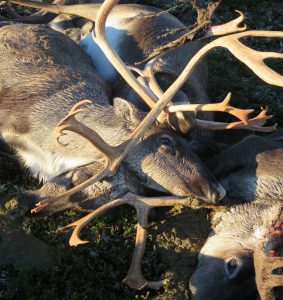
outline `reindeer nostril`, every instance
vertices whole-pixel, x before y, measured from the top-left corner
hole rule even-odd
[[[212,191],[213,190],[209,189],[207,195],[207,200],[212,203],[214,204],[216,203],[223,198],[226,194],[226,192],[224,188],[220,185]]]
[[[226,191],[220,184],[219,186],[219,193],[218,200],[219,200],[223,199],[226,195]]]

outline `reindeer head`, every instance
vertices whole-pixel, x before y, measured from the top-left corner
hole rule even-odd
[[[221,213],[221,220],[209,237],[206,243],[199,254],[199,262],[196,270],[193,274],[190,281],[190,286],[194,300],[207,299],[230,299],[238,299],[245,300],[257,298],[257,287],[255,277],[254,257],[257,246],[268,234],[270,229],[282,210],[282,205],[279,203],[271,205],[246,204],[232,208],[229,212]],[[276,239],[279,243],[274,243],[279,250],[282,245],[282,233],[280,239],[279,235]],[[283,264],[278,261],[280,267]],[[273,285],[276,286],[276,281]]]
[[[132,172],[139,178],[140,182],[148,187],[165,192],[169,192],[175,195],[182,196],[186,196],[193,195],[206,201],[214,203],[224,197],[225,191],[193,151],[190,149],[189,142],[177,133],[169,126],[165,124],[161,125],[156,122],[148,129],[140,140],[128,154],[125,158],[125,163]],[[141,121],[141,114],[133,105],[122,99],[114,98],[114,105],[115,109],[124,118],[131,118],[131,121],[135,124]]]

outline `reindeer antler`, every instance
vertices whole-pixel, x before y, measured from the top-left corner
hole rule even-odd
[[[212,111],[227,112],[230,114],[235,116],[240,120],[246,125],[248,125],[248,115],[254,111],[253,109],[242,109],[236,108],[230,105],[229,105],[231,98],[231,91],[225,98],[222,102],[218,103],[200,104],[194,104],[172,105],[165,108],[165,111],[169,113],[177,112],[192,111]]]
[[[179,77],[176,80],[164,93],[158,84],[154,76],[153,67],[156,62],[161,56],[161,54],[146,64],[146,65],[143,71],[136,68],[130,67],[140,75],[145,77],[149,87],[159,98],[166,94],[172,98],[183,85],[190,75],[196,66],[206,54],[216,47],[225,47],[241,61],[247,65],[251,69],[262,79],[269,83],[283,87],[283,76],[274,71],[264,63],[264,58],[273,57],[283,58],[283,53],[263,52],[256,51],[242,44],[239,40],[240,38],[248,36],[283,37],[283,32],[255,31],[249,31],[218,38],[200,49],[190,61]],[[165,108],[165,112],[170,113],[174,112],[193,111],[219,111],[226,112],[235,116],[241,120],[246,126],[238,126],[237,129],[250,129],[248,115],[254,110],[250,109],[239,109],[229,105],[231,96],[230,92],[221,103],[211,104],[195,104],[173,105]],[[223,126],[223,123],[218,126],[214,122],[212,127],[210,129],[209,122],[205,124],[205,129],[209,129],[213,130],[218,129],[228,129],[233,128],[234,123],[231,123],[231,126]],[[204,121],[196,119],[195,125],[202,125],[206,122]],[[272,130],[275,126],[267,128],[262,128],[262,132],[267,132]],[[253,128],[261,132],[261,125]],[[162,123],[166,117],[163,115]]]
[[[260,132],[267,132],[265,133],[271,132],[276,130],[277,126],[277,124],[270,126],[263,127],[263,126],[267,120],[272,118],[274,116],[270,115],[267,115],[267,109],[263,109],[257,116],[253,118],[248,120],[248,125],[246,125],[242,122],[236,122],[226,123],[216,122],[201,120],[196,119],[197,125],[197,127],[208,130],[212,130],[237,129],[247,129]]]
[[[52,201],[71,195],[101,179],[105,176],[111,176],[126,155],[138,141],[147,129],[160,115],[162,111],[182,86],[202,58],[215,47],[226,47],[238,58],[249,66],[257,74],[267,73],[274,78],[273,82],[282,87],[282,76],[273,71],[262,62],[263,57],[276,57],[276,54],[265,54],[251,49],[245,46],[238,41],[239,38],[247,36],[272,36],[279,37],[283,36],[283,32],[276,32],[254,31],[240,33],[218,38],[202,48],[195,54],[178,78],[161,96],[158,102],[155,104],[157,97],[153,97],[150,90],[141,85],[121,60],[109,44],[105,36],[105,23],[108,15],[112,9],[118,2],[117,0],[106,0],[102,5],[96,17],[95,29],[97,42],[108,59],[123,77],[130,85],[149,105],[152,109],[126,142],[114,148],[112,147],[110,152],[114,155],[113,159],[107,154],[108,161],[104,169],[93,177],[74,188],[70,190],[65,194],[52,198]],[[62,129],[74,131],[89,139],[98,149],[109,150],[109,147],[94,131],[80,123],[73,118],[77,112],[75,113],[71,111],[71,115],[64,119],[64,127]],[[234,124],[226,126],[225,128],[234,128],[238,125],[238,128],[248,128],[249,122],[246,115],[252,110],[237,110],[228,106],[229,96],[224,102],[224,109],[231,111],[233,115],[237,111],[245,126],[241,124]],[[51,199],[46,199],[38,203],[38,207],[32,211],[37,212],[42,207],[51,201]],[[259,57],[253,58],[249,56],[249,51],[256,54],[260,53]],[[250,61],[257,61],[257,66],[250,66]],[[16,3],[28,3],[28,1],[16,0]],[[209,123],[197,122],[204,126],[208,127]],[[91,19],[88,12],[85,17]],[[208,104],[214,109],[216,107],[212,104]],[[260,126],[253,128],[260,130]],[[245,53],[245,58],[240,55]],[[164,115],[160,118],[164,121]],[[281,58],[283,54],[278,54]],[[100,145],[104,145],[102,149]],[[66,121],[68,126],[66,128]]]
[[[240,23],[244,21],[245,20],[245,16],[244,15],[241,11],[237,10],[236,9],[237,14],[238,12],[240,16],[233,20],[224,24],[212,26],[210,27],[208,33],[207,31],[207,36],[214,36],[227,34],[236,32],[240,31],[244,31],[248,28],[247,27],[246,25],[240,26]]]
[[[219,38],[211,43],[215,43],[215,47],[222,47],[226,48],[238,59],[245,64],[259,77],[264,81],[269,84],[278,86],[283,87],[283,76],[279,74],[273,70],[264,63],[264,60],[268,58],[283,58],[283,53],[269,52],[262,52],[254,50],[246,46],[238,40],[245,37],[283,37],[283,31],[260,31],[253,30],[234,34]]]
[[[88,243],[88,241],[81,240],[80,235],[82,229],[93,219],[98,216],[115,207],[127,204],[135,208],[137,215],[137,230],[135,248],[130,267],[128,273],[123,282],[132,288],[140,290],[146,287],[154,289],[160,289],[168,279],[157,281],[148,281],[143,277],[141,269],[141,263],[145,249],[148,224],[148,214],[153,207],[159,207],[180,205],[185,206],[191,206],[191,200],[187,198],[169,197],[156,197],[150,198],[138,196],[132,193],[128,193],[120,199],[116,199],[101,206],[81,219],[59,229],[61,231],[65,231],[74,226],[74,229],[70,238],[69,243],[72,246]],[[205,208],[212,208],[212,206],[207,204],[198,206]]]

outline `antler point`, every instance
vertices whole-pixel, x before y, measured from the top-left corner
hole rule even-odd
[[[82,244],[86,244],[90,242],[88,241],[84,241],[78,238],[74,239],[76,240],[70,239],[69,241],[69,245],[73,247],[75,247]]]
[[[224,105],[229,105],[232,95],[232,92],[229,92],[222,102]]]

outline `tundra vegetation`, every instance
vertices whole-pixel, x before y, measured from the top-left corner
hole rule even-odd
[[[74,221],[81,217],[80,213],[70,210],[51,217],[39,215],[31,218],[24,218],[24,229],[54,247],[58,259],[49,271],[35,270],[15,269],[9,265],[1,266],[0,273],[0,298],[7,299],[47,299],[51,298],[60,299],[167,299],[177,298],[182,299],[186,298],[188,280],[196,265],[197,260],[196,256],[211,229],[210,224],[211,211],[206,209],[195,210],[177,207],[170,210],[166,209],[159,209],[150,227],[145,256],[143,260],[143,272],[146,278],[159,279],[162,274],[166,276],[173,275],[173,282],[160,291],[142,291],[138,292],[131,290],[121,283],[127,272],[133,248],[135,235],[136,214],[129,208],[123,207],[110,214],[92,221],[83,234],[83,238],[92,242],[87,245],[71,248],[67,244],[68,236],[57,231],[58,228]],[[232,90],[237,99],[242,99],[241,106],[249,108],[252,101],[253,108],[259,108],[267,103],[274,116],[274,120],[282,126],[282,91],[278,88],[267,85],[258,79],[248,70],[242,67],[228,54],[221,50],[217,50],[209,56],[209,94],[212,99],[223,99],[227,91]],[[236,3],[229,0],[222,2],[215,15],[215,21],[220,23],[231,19],[235,16],[234,10],[239,8],[247,15],[247,24],[254,29],[282,30],[282,16],[281,1],[261,1],[240,1]],[[20,190],[39,187],[24,171],[21,175],[17,172],[6,177],[6,173],[0,174],[1,182],[0,186],[1,202],[5,203],[2,209],[2,213],[11,205],[13,200],[5,201],[18,194]],[[178,4],[177,8],[171,12],[187,23],[186,14],[190,8],[190,3],[183,1],[147,1],[139,1],[139,3],[155,5],[164,9]],[[276,51],[282,51],[282,44],[276,39],[257,39],[252,42],[258,48],[263,50],[272,48]],[[222,133],[217,134],[216,138],[220,141],[227,143],[232,143],[243,137],[244,132]],[[272,60],[271,65],[277,71],[282,70],[282,60]],[[220,120],[230,120],[226,117],[219,116]],[[9,169],[9,166],[5,166],[0,170]]]

